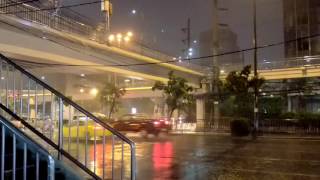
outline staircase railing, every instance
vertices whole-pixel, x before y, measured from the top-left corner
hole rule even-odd
[[[0,54],[0,104],[1,104],[16,114],[18,118],[25,122],[32,128],[44,136],[40,138],[47,141],[55,151],[59,159],[65,158],[71,161],[92,177],[96,179],[135,179],[136,170],[135,149],[135,144],[126,137],[78,105],[68,98],[28,72],[11,60]]]
[[[0,167],[0,179],[28,179],[32,178],[37,177],[37,179],[55,180],[55,162],[52,156],[40,146],[28,138],[15,127],[10,124],[3,116],[0,116],[0,128],[1,136],[0,134],[1,141],[0,148],[1,146],[0,154],[0,158],[1,162]]]

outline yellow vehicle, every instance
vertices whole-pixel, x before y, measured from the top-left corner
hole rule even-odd
[[[86,119],[86,117],[74,117],[74,121],[73,119],[72,122],[69,123],[68,121],[64,123],[63,128],[63,136],[66,138],[70,137],[73,138],[77,138],[85,139],[87,135],[88,139],[88,140],[92,140],[96,139],[97,140],[101,140],[103,136],[103,135],[108,136],[112,135],[113,134],[109,131],[105,129],[100,125],[96,123],[92,120],[90,119]],[[87,120],[87,124],[86,122]]]

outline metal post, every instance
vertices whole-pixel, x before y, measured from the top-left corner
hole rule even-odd
[[[62,156],[61,151],[63,148],[63,102],[62,98],[59,98],[59,110],[58,125],[59,125],[58,132],[59,132],[58,137],[58,149],[59,147],[58,155],[58,159],[61,160]]]
[[[214,56],[212,60],[212,75],[210,92],[214,94],[213,99],[211,99],[212,106],[210,109],[210,127],[211,127],[213,122],[214,127],[217,128],[220,126],[218,125],[219,119],[219,104],[216,100],[215,96],[218,92],[218,86],[219,76],[220,72],[218,64],[218,57]],[[214,0],[214,4],[213,21],[213,33],[212,31],[213,50],[212,48],[213,55],[217,55],[218,54],[219,44],[218,33],[219,35],[218,28],[218,0]]]
[[[131,150],[131,179],[134,180],[136,179],[136,159],[135,148],[135,144],[131,144],[130,146]]]
[[[1,59],[0,64],[0,103],[2,103],[2,98],[3,88],[2,90],[3,86],[1,85],[4,83],[2,83],[4,79],[3,74],[2,70],[3,72],[3,63],[1,62],[3,62]]]
[[[29,77],[28,79],[28,89],[27,94],[28,92],[27,103],[27,121],[30,121],[30,82],[31,84]]]
[[[254,51],[254,78],[256,78],[258,77],[257,66],[257,25],[256,18],[257,14],[256,9],[256,0],[253,0],[253,29],[254,35],[253,39]],[[255,86],[254,91],[254,128],[254,132],[257,132],[259,127],[258,126],[259,122],[258,124],[258,88],[259,87]],[[254,136],[256,135],[254,134],[253,134]]]
[[[15,70],[14,66],[12,70],[13,78],[13,93],[12,91],[13,99],[13,110],[15,114],[16,112],[16,85],[15,74]]]
[[[103,130],[103,145],[102,150],[103,148],[102,153],[103,151],[102,156],[103,160],[102,161],[102,168],[103,166],[102,171],[103,171],[102,174],[102,179],[105,179],[105,152],[106,154],[105,149],[105,145],[106,141],[105,136],[105,127]]]
[[[115,142],[114,134],[112,134],[112,171],[111,169],[112,173],[111,171],[112,177],[112,179],[116,179],[114,177],[114,165],[115,167],[114,158],[114,149],[115,151],[114,147],[115,143],[114,140]]]
[[[9,96],[8,92],[8,88],[9,84],[8,86],[9,80],[9,71],[8,67],[9,69],[9,64],[6,64],[6,107],[10,109],[9,106],[9,101],[8,96]]]
[[[4,169],[5,164],[4,160],[5,162],[5,129],[4,125],[2,125],[1,140],[1,172],[0,172],[1,174],[0,179],[4,179],[4,173],[5,167]]]
[[[12,179],[15,180],[16,178],[16,136],[13,132],[13,160],[12,158],[13,162],[13,167],[12,168],[13,170],[12,177],[13,175]]]
[[[20,86],[20,115],[22,118],[23,110],[23,75],[21,72],[20,76],[21,74],[20,79],[21,77]]]
[[[23,180],[27,180],[27,145],[28,144],[24,143],[23,148]]]

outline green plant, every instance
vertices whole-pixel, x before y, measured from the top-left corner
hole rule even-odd
[[[300,126],[305,127],[317,126],[319,124],[320,120],[320,114],[312,113],[308,113],[302,112],[304,113],[299,113],[298,116],[299,121],[298,121]]]
[[[254,98],[253,93],[254,89],[258,89],[263,85],[265,81],[263,78],[255,77],[250,77],[251,71],[251,66],[249,65],[244,67],[241,71],[234,71],[230,72],[226,78],[226,80],[224,86],[226,90],[234,96],[234,109],[235,113],[234,115],[242,117],[252,118],[253,114],[253,104]]]
[[[242,118],[238,118],[240,119],[235,119],[230,122],[231,134],[234,136],[248,136],[250,131],[250,124],[248,119]]]
[[[280,115],[280,119],[294,119],[298,118],[298,117],[297,113],[291,112],[287,112],[285,113],[284,113]]]
[[[174,111],[177,110],[184,110],[188,109],[187,107],[191,104],[193,100],[193,95],[190,93],[194,90],[193,89],[190,85],[189,86],[187,80],[181,77],[178,77],[174,75],[173,71],[172,71],[168,73],[169,79],[166,85],[164,82],[157,81],[152,88],[153,91],[158,90],[164,91],[163,92],[165,96],[166,105],[167,103],[169,113],[168,114],[169,118],[171,118]]]
[[[112,115],[117,109],[120,103],[119,99],[126,93],[126,90],[124,88],[120,88],[115,85],[114,83],[108,83],[110,82],[106,83],[104,87],[99,91],[99,95],[98,96],[101,102],[109,107],[109,111],[108,118],[110,120],[112,116]]]
[[[282,110],[283,107],[285,103],[284,99],[281,97],[273,97],[271,98],[267,97],[263,97],[259,99],[259,108],[261,113],[261,117],[262,119],[267,118],[276,118],[280,117]]]

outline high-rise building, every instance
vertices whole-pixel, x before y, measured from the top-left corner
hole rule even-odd
[[[227,26],[225,27],[220,27],[218,30],[218,48],[217,53],[220,54],[237,51],[240,49],[238,45],[237,39],[237,35]],[[222,55],[217,58],[219,67],[223,69],[224,68],[227,70],[233,70],[238,69],[238,68],[243,66],[243,58],[242,53],[234,53],[230,54]],[[212,29],[211,29],[201,33],[199,39],[199,52],[200,56],[205,56],[212,55],[213,53],[213,33]],[[213,62],[212,58],[208,58],[198,63],[204,66],[211,67]]]
[[[305,37],[312,36],[320,33],[320,28],[320,0],[283,0],[283,9],[284,29],[285,49],[285,55],[287,58],[294,57],[299,57],[315,55],[320,55],[320,37],[308,38],[302,38]]]

